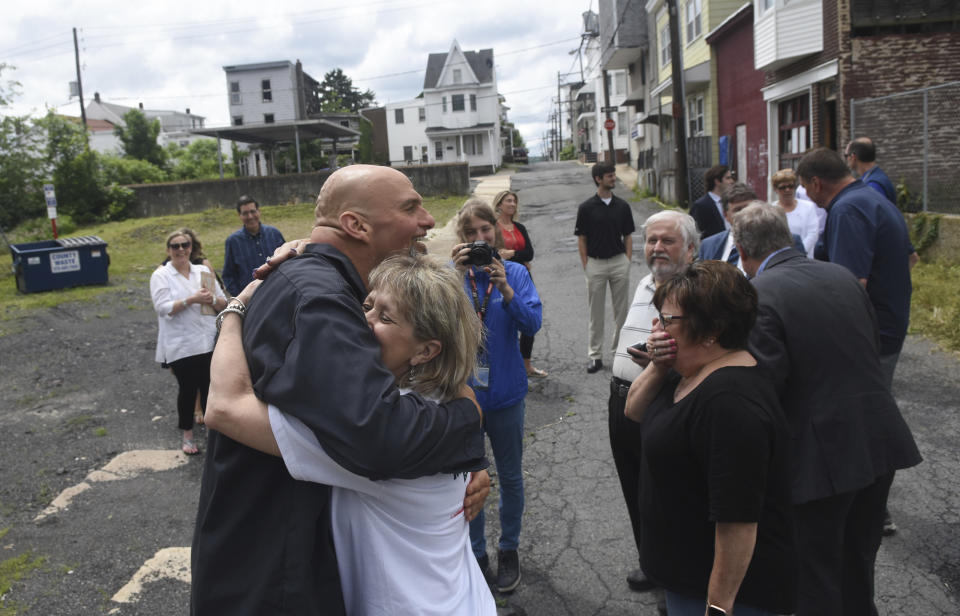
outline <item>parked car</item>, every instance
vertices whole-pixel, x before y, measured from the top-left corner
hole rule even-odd
[[[518,147],[520,148],[513,148],[513,161],[517,163],[528,163],[528,154],[526,148]]]

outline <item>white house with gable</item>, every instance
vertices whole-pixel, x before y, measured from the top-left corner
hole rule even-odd
[[[468,162],[472,170],[483,169],[494,171],[501,165],[504,150],[501,138],[501,98],[498,94],[493,50],[463,51],[455,39],[448,52],[429,54],[421,98],[386,105],[390,164]]]

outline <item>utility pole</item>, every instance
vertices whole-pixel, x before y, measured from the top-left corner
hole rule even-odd
[[[77,30],[74,26],[73,31],[73,39],[75,51],[75,62],[78,88],[82,125],[84,133],[86,146],[89,147],[86,119],[83,95],[81,74],[79,58],[78,43]]]
[[[686,127],[682,49],[680,44],[679,23],[676,0],[667,0],[669,16],[671,65],[672,73],[672,113],[674,120],[675,160],[675,193],[679,204],[685,208],[689,206],[690,196],[689,192]]]
[[[604,103],[604,109],[607,120],[612,120],[611,116],[609,94],[608,74],[605,68],[602,72]],[[606,131],[608,140],[608,162],[615,165],[616,164],[615,157],[613,130],[611,129]]]
[[[559,161],[559,152],[563,149],[562,126],[562,106],[561,83],[561,75],[559,70],[557,75],[558,83],[557,87],[558,97],[557,103],[558,123],[558,139],[559,143],[558,158]]]

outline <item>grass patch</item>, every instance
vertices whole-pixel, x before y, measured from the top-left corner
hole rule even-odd
[[[912,270],[913,291],[911,305],[910,332],[921,334],[931,339],[944,349],[955,352],[960,351],[960,265],[943,262],[921,263]]]
[[[0,600],[5,599],[13,584],[41,567],[46,558],[41,557],[34,557],[29,551],[12,558],[0,562]],[[0,616],[12,616],[18,613],[18,606],[13,602],[3,601],[0,605]]]
[[[10,264],[0,267],[0,322],[28,315],[35,310],[54,307],[67,302],[90,302],[105,294],[132,288],[140,290],[145,301],[149,300],[149,277],[165,258],[164,241],[168,233],[182,226],[194,229],[203,244],[205,254],[218,270],[223,266],[225,239],[241,226],[235,210],[218,208],[196,213],[120,221],[73,228],[70,236],[96,235],[106,241],[110,260],[108,285],[89,286],[27,294],[18,293]],[[264,223],[277,227],[288,240],[308,237],[312,228],[314,204],[309,203],[287,205],[263,206],[261,210]],[[424,204],[442,227],[455,213],[466,197],[426,197]],[[36,223],[31,221],[7,233],[10,242],[15,244],[50,239],[48,226],[41,236]],[[1,335],[17,329],[5,325],[0,330]],[[106,318],[108,313],[99,313],[97,317]]]
[[[108,432],[107,428],[103,427],[98,427],[93,430],[93,434],[98,437],[103,437],[107,436]]]

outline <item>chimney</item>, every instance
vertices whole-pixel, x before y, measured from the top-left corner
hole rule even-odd
[[[101,101],[99,92],[95,92],[94,95],[94,99],[96,103],[100,103]]]
[[[143,103],[142,102],[138,103],[139,110],[143,110]]]
[[[190,115],[190,108],[186,108],[185,113],[188,115]]]

